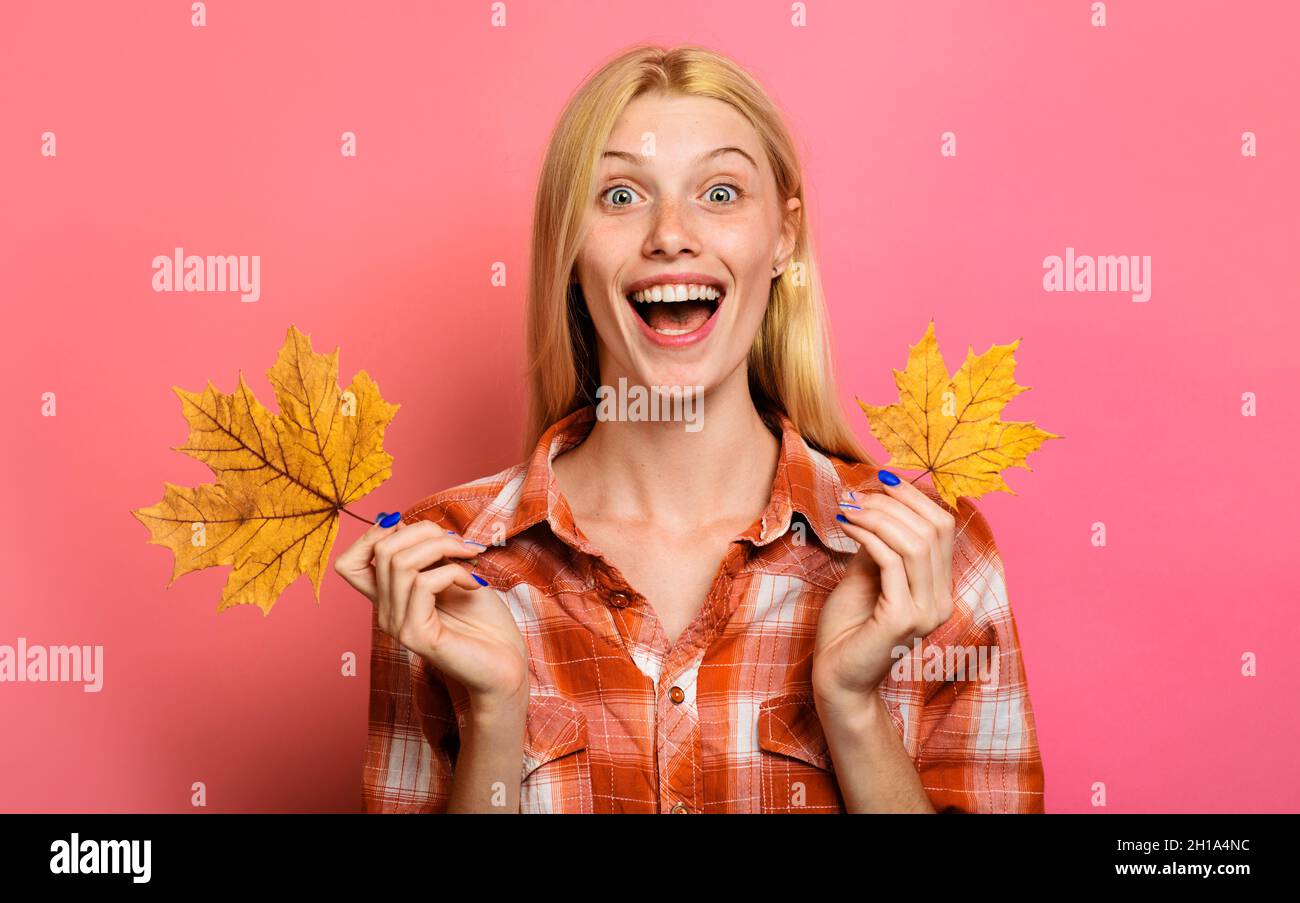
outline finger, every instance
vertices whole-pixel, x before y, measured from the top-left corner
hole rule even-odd
[[[858,498],[854,503],[841,502],[840,507],[846,515],[855,510],[881,510],[906,526],[910,531],[923,538],[933,541],[936,546],[940,537],[938,526],[902,500],[883,492],[871,492]],[[914,491],[920,492],[914,487],[909,487]]]
[[[922,538],[927,543],[929,572],[927,584],[932,590],[927,594],[920,594],[920,586],[913,585],[913,596],[927,619],[939,620],[939,605],[938,592],[950,590],[949,581],[944,575],[950,573],[952,552],[950,534],[945,544],[943,534],[934,522],[924,517],[903,501],[884,492],[872,492],[859,500],[860,510],[875,510],[884,512],[906,526],[909,530]],[[919,494],[930,507],[942,513],[925,494],[912,485],[907,488]],[[852,510],[852,505],[841,502],[842,507]]]
[[[934,593],[931,610],[932,622],[942,624],[951,617],[953,609],[952,569],[956,531],[956,511],[940,498],[936,500],[931,494],[912,482],[900,480],[890,480],[890,472],[882,470],[877,474],[884,489],[883,495],[900,501],[937,528],[938,541],[933,558],[933,581]]]
[[[930,620],[933,607],[933,571],[931,541],[917,534],[908,526],[879,504],[868,504],[859,510],[846,509],[840,517],[873,533],[887,544],[902,560],[909,589],[908,596],[910,606],[914,609],[913,617],[917,620]]]
[[[373,556],[378,602],[381,609],[381,621],[389,632],[395,633],[401,622],[400,611],[404,606],[404,598],[400,603],[393,597],[391,562],[392,556],[402,549],[420,541],[439,535],[431,522],[423,520],[411,525],[400,522],[375,543]]]
[[[398,624],[394,619],[394,607],[392,597],[389,591],[390,578],[388,561],[393,547],[385,541],[406,533],[406,525],[400,520],[391,527],[384,529],[383,535],[378,538],[372,548],[371,566],[373,570],[376,587],[377,619],[380,627],[386,632],[395,636]]]
[[[446,531],[431,521],[420,520],[413,524],[398,523],[398,529],[389,531],[387,536],[381,536],[374,546],[375,559],[390,560],[394,553],[422,541],[434,539],[448,540],[451,544],[449,548],[467,550],[466,554],[473,555],[487,548],[486,545],[462,539],[450,531]]]
[[[385,591],[391,598],[393,609],[391,613],[394,626],[399,628],[405,619],[405,610],[409,600],[411,585],[420,571],[445,559],[473,559],[478,553],[478,548],[466,541],[449,534],[430,522],[424,521],[408,527],[377,545],[377,555],[384,555],[384,564],[376,568],[381,580],[386,580]]]
[[[955,528],[955,512],[941,500],[937,502],[925,492],[910,481],[900,480],[892,486],[885,478],[880,480],[885,495],[898,500],[906,505],[918,515],[934,525],[938,531],[942,542],[941,550],[946,558],[951,558]],[[889,471],[881,470],[878,475],[891,475]]]
[[[848,535],[860,544],[880,570],[881,596],[894,602],[903,602],[910,608],[908,579],[903,558],[871,530],[851,522],[845,522],[840,525]]]
[[[381,626],[393,634],[402,624],[409,592],[408,579],[404,579],[400,585],[395,585],[395,557],[423,542],[436,542],[438,547],[415,555],[407,564],[417,571],[445,557],[473,557],[485,546],[458,537],[450,531],[441,529],[431,521],[420,521],[415,524],[401,525],[403,529],[391,531],[374,545],[374,578],[376,582],[376,592],[381,609]]]
[[[920,515],[933,522],[937,528],[943,525],[944,515],[952,517],[951,509],[943,502],[937,502],[913,482],[901,479],[887,470],[880,470],[877,475],[884,493],[905,503]],[[892,476],[899,481],[895,484],[887,480]]]
[[[378,524],[387,513],[382,513],[355,542],[336,558],[334,568],[349,584],[369,598],[373,604],[377,597],[377,586],[372,561],[375,544],[384,537],[392,533],[394,528],[384,528]]]
[[[430,647],[436,644],[440,631],[436,606],[437,596],[453,585],[470,591],[480,589],[481,585],[463,565],[452,563],[420,573],[412,582],[403,620],[398,629],[399,639],[410,648],[413,642],[417,646],[427,642]],[[412,651],[425,653],[431,650],[416,648]]]

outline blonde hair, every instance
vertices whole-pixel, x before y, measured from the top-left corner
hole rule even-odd
[[[597,361],[594,328],[574,272],[601,156],[614,125],[626,105],[643,93],[657,90],[713,98],[730,103],[753,125],[768,156],[781,202],[795,196],[805,205],[800,165],[794,145],[780,113],[757,82],[734,62],[706,48],[688,45],[670,49],[643,45],[627,50],[596,71],[569,100],[552,134],[540,175],[534,213],[527,310],[529,412],[523,453],[529,454],[542,434],[555,421],[596,400]],[[800,264],[801,279],[792,278],[788,267],[773,282],[768,307],[748,357],[749,385],[755,406],[770,424],[773,410],[783,411],[811,446],[842,458],[878,466],[852,433],[838,402],[831,362],[826,312],[804,205],[791,263]]]

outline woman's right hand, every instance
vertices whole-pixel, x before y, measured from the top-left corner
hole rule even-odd
[[[374,524],[334,562],[335,571],[377,606],[379,628],[465,687],[473,706],[482,707],[525,700],[528,692],[528,662],[526,645],[509,610],[495,592],[479,592],[483,588],[460,559],[470,565],[480,549],[443,530],[428,520],[409,525],[400,522],[387,528]]]

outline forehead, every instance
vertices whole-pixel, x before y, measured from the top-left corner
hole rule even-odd
[[[626,152],[635,155],[645,154],[653,136],[653,155],[647,157],[646,165],[651,167],[669,163],[689,164],[703,154],[720,147],[737,146],[753,157],[761,172],[766,172],[767,166],[757,133],[743,115],[728,103],[710,97],[652,92],[637,97],[628,104],[615,123],[605,150]],[[750,168],[742,156],[729,155],[719,159]],[[607,163],[618,162],[616,158],[605,157]]]

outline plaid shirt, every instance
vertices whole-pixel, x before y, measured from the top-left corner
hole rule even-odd
[[[733,541],[699,613],[671,646],[649,604],[579,531],[549,466],[557,455],[581,442],[594,422],[595,408],[588,405],[549,427],[528,460],[497,474],[433,494],[403,511],[404,524],[424,519],[488,546],[475,568],[511,611],[530,652],[530,690],[521,773],[521,811],[573,813],[844,812],[844,805],[812,695],[811,668],[819,611],[858,547],[834,519],[847,492],[883,491],[873,467],[822,454],[808,445],[783,413],[779,460],[766,513]],[[887,675],[878,690],[936,811],[1043,812],[1043,775],[1033,716],[1001,562],[988,523],[968,499],[959,499],[953,567],[954,615],[895,663],[915,670]],[[367,812],[445,812],[468,702],[464,690],[372,623],[369,735],[362,776]],[[996,680],[923,671],[935,647],[996,647]]]

